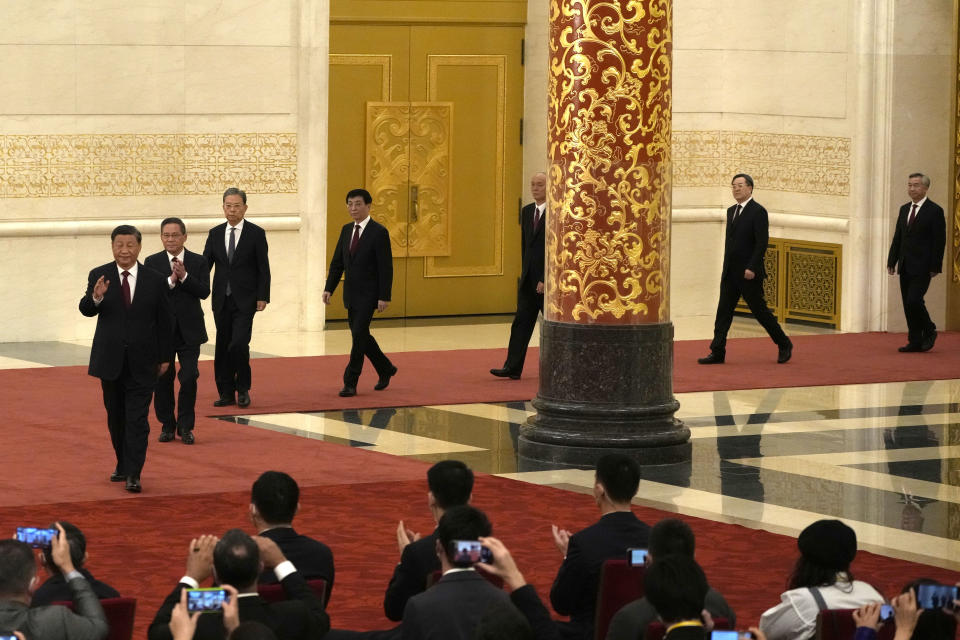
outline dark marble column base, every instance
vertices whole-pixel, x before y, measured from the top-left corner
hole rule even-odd
[[[672,351],[673,328],[671,323],[639,325],[581,325],[546,321],[543,325],[540,359],[540,390],[533,404],[538,411],[521,430],[518,447],[521,459],[571,466],[592,467],[600,456],[615,451],[633,455],[643,464],[674,464],[690,460],[689,430],[673,416],[679,406],[672,393]]]

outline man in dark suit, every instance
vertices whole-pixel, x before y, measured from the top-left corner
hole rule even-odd
[[[343,299],[347,311],[352,340],[350,358],[343,376],[344,385],[338,394],[342,397],[354,396],[365,356],[369,358],[379,377],[374,390],[384,390],[398,370],[383,352],[368,329],[375,311],[385,312],[391,299],[393,270],[391,245],[388,230],[370,217],[371,195],[364,189],[354,189],[347,193],[346,205],[353,222],[344,225],[335,248],[322,298],[327,305],[341,278],[345,273]]]
[[[180,601],[182,589],[198,589],[200,584],[213,574],[218,584],[232,585],[238,592],[239,622],[254,621],[261,622],[272,630],[278,638],[293,640],[314,640],[323,636],[329,628],[329,619],[320,601],[294,566],[271,540],[260,537],[252,538],[239,529],[231,529],[218,541],[215,536],[206,535],[192,541],[187,560],[186,574],[160,607],[148,630],[148,640],[171,640],[172,636],[169,625],[173,609]],[[264,567],[273,569],[288,599],[268,604],[257,595],[257,577]],[[198,640],[223,640],[226,636],[221,613],[207,613],[199,617],[194,638]]]
[[[265,471],[254,483],[251,490],[251,500],[249,510],[250,518],[259,535],[274,541],[287,559],[294,563],[300,573],[306,580],[321,579],[326,581],[325,603],[329,601],[335,578],[333,553],[327,545],[317,540],[297,533],[292,526],[292,521],[299,508],[299,488],[295,480],[286,473],[275,471]],[[277,582],[272,571],[266,571],[260,575],[260,584]]]
[[[214,320],[217,330],[214,368],[219,397],[213,404],[218,407],[236,404],[244,408],[250,405],[251,370],[249,360],[249,350],[254,314],[265,309],[269,301],[270,275],[266,234],[262,228],[244,219],[247,208],[245,191],[230,187],[223,194],[223,209],[227,222],[210,229],[203,253],[210,268],[215,268],[212,288]]]
[[[124,482],[127,491],[138,493],[142,490],[140,478],[145,459],[149,429],[148,417],[150,402],[158,375],[163,375],[170,366],[173,356],[172,335],[172,318],[167,295],[167,284],[160,274],[139,264],[137,260],[141,247],[141,233],[132,225],[119,225],[111,233],[114,261],[94,269],[89,273],[87,289],[79,304],[80,313],[88,317],[97,316],[97,325],[92,346],[88,374],[100,378],[111,438],[117,462],[110,481]]]
[[[178,218],[167,218],[161,222],[161,239],[165,250],[147,257],[143,264],[166,277],[169,301],[174,317],[174,347],[181,366],[177,376],[181,385],[175,415],[174,392],[174,366],[170,367],[157,381],[154,398],[155,413],[162,426],[159,442],[173,441],[178,431],[183,443],[189,445],[194,443],[195,406],[200,346],[208,340],[200,301],[207,298],[210,292],[209,281],[209,266],[203,256],[185,249],[187,234],[184,222]]]
[[[649,528],[632,513],[631,502],[639,487],[640,467],[634,459],[622,454],[608,454],[598,460],[593,494],[601,512],[601,517],[598,522],[573,535],[553,525],[554,542],[564,557],[550,592],[551,605],[558,614],[571,616],[569,623],[559,623],[561,636],[567,640],[593,638],[595,609],[601,569],[606,560],[625,557],[627,549],[632,547],[647,548]]]
[[[522,241],[521,245],[522,265],[517,294],[517,308],[511,330],[507,357],[502,368],[489,370],[492,375],[514,379],[520,379],[529,342],[535,328],[538,315],[543,312],[544,290],[546,190],[547,176],[543,173],[537,173],[531,179],[531,193],[535,202],[527,205],[521,210],[521,227]]]
[[[469,564],[459,566],[454,560],[457,540],[477,540],[482,536],[490,536],[492,528],[488,519],[482,512],[468,505],[448,509],[438,523],[435,551],[440,561],[443,574],[439,581],[430,589],[411,598],[406,604],[401,627],[403,640],[473,640],[475,632],[488,606],[498,603],[510,604],[509,596],[502,590],[495,587]]]
[[[698,359],[698,364],[722,364],[725,360],[726,339],[738,300],[742,296],[754,316],[778,347],[777,363],[787,363],[791,357],[793,346],[765,302],[762,282],[766,276],[764,257],[769,238],[768,225],[768,215],[766,209],[752,198],[754,181],[749,175],[741,173],[734,176],[731,185],[736,204],[728,209],[725,246],[719,297],[715,321],[714,335],[708,356]]]
[[[901,295],[908,328],[908,344],[899,348],[899,352],[914,352],[929,351],[934,345],[937,335],[936,326],[931,319],[925,305],[924,298],[932,278],[941,272],[946,238],[945,216],[942,207],[925,197],[930,184],[929,177],[921,173],[911,173],[908,179],[908,192],[911,202],[903,205],[899,210],[894,237],[888,255],[887,269],[890,276],[899,272]]]
[[[76,571],[82,575],[98,599],[121,597],[118,591],[109,585],[96,579],[84,566],[87,559],[86,539],[81,529],[66,521],[59,521],[59,525],[62,529],[69,548],[71,562]],[[32,607],[47,605],[56,602],[63,602],[72,600],[72,590],[65,575],[58,566],[51,547],[42,549],[41,562],[50,577],[35,590],[31,603]],[[51,528],[57,528],[56,522]]]

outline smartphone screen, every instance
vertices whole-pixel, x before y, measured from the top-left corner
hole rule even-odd
[[[730,630],[715,630],[711,632],[710,640],[749,640],[753,638],[753,634],[749,631],[745,632],[741,632]]]
[[[917,605],[923,609],[930,609],[953,608],[953,601],[958,598],[958,590],[957,586],[937,584],[920,584],[917,588]]]
[[[629,548],[627,551],[627,562],[629,566],[644,566],[648,555],[648,550],[640,548]]]
[[[45,548],[50,546],[53,538],[57,536],[59,530],[46,528],[32,527],[17,527],[16,539],[27,544],[34,548]]]
[[[217,588],[207,588],[203,589],[187,589],[187,608],[189,612],[201,612],[218,611],[222,608],[222,604],[226,599],[226,594],[225,590]]]
[[[892,605],[886,604],[882,604],[880,611],[880,621],[887,621],[893,618],[895,613]]]
[[[454,546],[454,559],[453,561],[456,566],[469,566],[476,563],[481,562],[492,565],[493,561],[492,551],[488,548],[484,547],[479,541],[473,540],[455,540],[451,542]]]

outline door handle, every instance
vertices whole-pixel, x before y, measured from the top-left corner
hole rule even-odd
[[[410,204],[411,218],[413,222],[417,222],[419,215],[419,208],[418,185],[411,185],[410,190],[411,206]]]

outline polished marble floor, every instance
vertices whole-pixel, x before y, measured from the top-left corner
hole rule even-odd
[[[861,547],[889,555],[960,569],[960,380],[677,394],[681,407],[677,415],[692,431],[693,463],[677,467],[645,467],[637,504],[794,535],[811,521],[823,517],[842,518],[856,527]],[[590,470],[529,471],[517,465],[516,445],[520,427],[533,412],[529,403],[480,404],[240,416],[228,418],[238,423],[426,461],[455,457],[479,471],[580,492],[589,492],[593,481]],[[385,351],[463,348],[504,348],[510,319],[500,317],[444,323],[421,321],[374,324],[374,330]],[[349,349],[349,332],[335,326],[326,332],[257,335],[252,346],[257,357],[346,353]],[[89,342],[0,344],[0,368],[76,365],[87,362]],[[759,328],[750,319],[736,319],[733,335],[756,336]],[[688,338],[702,338],[710,327],[677,331]],[[788,334],[816,333],[822,330],[788,325]],[[210,358],[212,346],[207,345],[203,357]]]

